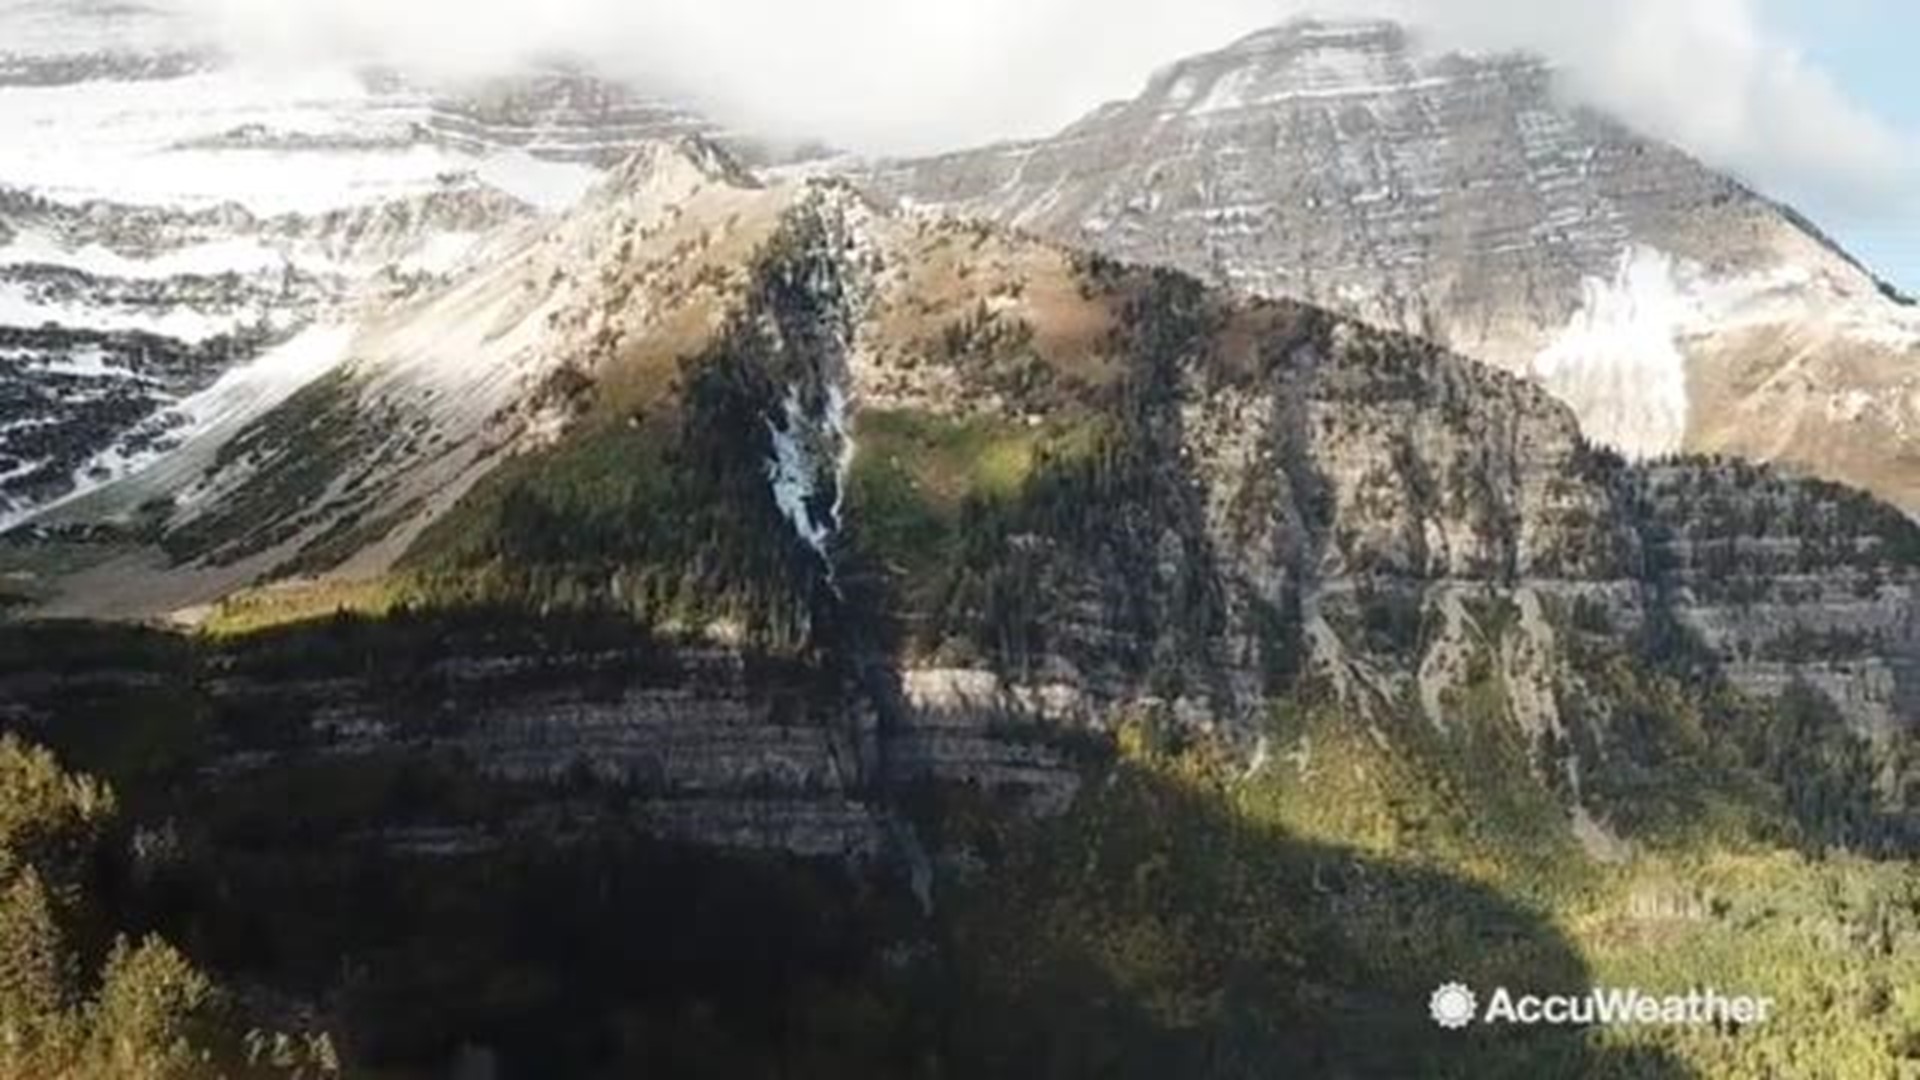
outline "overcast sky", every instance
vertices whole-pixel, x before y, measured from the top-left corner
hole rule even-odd
[[[788,136],[810,135],[870,153],[927,151],[1052,131],[1099,102],[1136,93],[1151,70],[1179,56],[1220,46],[1240,34],[1304,13],[1390,15],[1415,24],[1441,47],[1535,50],[1559,64],[1567,90],[1807,210],[1897,284],[1920,290],[1920,79],[1911,68],[1920,15],[1911,0],[998,0],[209,0],[170,0],[208,19],[239,52],[283,61],[344,54],[377,57],[454,74],[485,74],[534,53],[579,54],[698,98],[709,110],[745,128]]]

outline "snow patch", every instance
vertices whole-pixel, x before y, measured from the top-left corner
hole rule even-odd
[[[1249,68],[1241,68],[1230,72],[1215,82],[1204,97],[1188,111],[1192,114],[1202,115],[1247,107],[1256,74]]]
[[[144,259],[132,258],[98,244],[69,249],[43,233],[21,233],[8,245],[0,248],[0,266],[48,265],[69,268],[94,277],[145,280],[157,280],[180,276],[214,277],[229,274],[251,275],[283,271],[288,262],[283,255],[255,241],[237,239],[205,242]]]
[[[19,283],[0,283],[0,325],[33,329],[51,325],[69,329],[102,332],[142,332],[195,345],[261,321],[263,312],[240,312],[218,316],[182,307],[92,307],[46,302],[34,298]]]
[[[458,231],[433,234],[416,249],[399,260],[395,265],[401,273],[448,274],[461,265],[482,239],[482,233]]]
[[[37,461],[26,460],[11,468],[5,469],[0,469],[0,488],[12,481],[32,474],[46,465],[45,461]],[[0,508],[10,508],[13,502],[0,490]],[[4,517],[0,517],[0,522],[4,521]]]
[[[1869,307],[1863,305],[1850,312],[1848,317],[1843,320],[1843,326],[1848,335],[1856,340],[1894,350],[1920,350],[1920,311],[1877,300]]]
[[[350,326],[323,325],[313,327],[278,346],[263,352],[253,360],[227,372],[210,387],[182,401],[175,411],[188,419],[191,431],[198,432],[227,424],[238,418],[251,419],[277,404],[343,361],[355,331]]]
[[[1680,338],[1697,317],[1697,303],[1679,284],[1673,259],[1658,251],[1639,246],[1624,252],[1613,278],[1585,281],[1583,304],[1557,338],[1533,359],[1533,376],[1576,411],[1587,435],[1634,458],[1650,458],[1680,451],[1684,442],[1690,413],[1686,360]]]
[[[576,205],[602,178],[602,173],[591,166],[541,160],[524,151],[512,151],[494,155],[481,162],[476,171],[481,181],[539,209],[555,213]]]
[[[43,416],[31,416],[12,420],[0,423],[0,436],[19,431],[34,430],[54,426],[58,421],[54,418]]]
[[[832,566],[829,545],[841,521],[847,476],[855,445],[850,429],[848,401],[844,388],[829,385],[822,408],[810,412],[797,389],[790,390],[783,402],[783,423],[767,421],[774,453],[767,465],[767,475],[776,505],[801,539]],[[832,497],[826,506],[820,505],[824,494]]]
[[[1182,107],[1191,102],[1198,92],[1198,84],[1196,78],[1190,74],[1186,74],[1179,77],[1171,86],[1168,91],[1168,102],[1177,107]]]
[[[87,346],[61,354],[37,356],[25,363],[25,369],[34,374],[92,378],[115,377],[133,377],[123,368],[107,364],[107,355],[104,350]]]

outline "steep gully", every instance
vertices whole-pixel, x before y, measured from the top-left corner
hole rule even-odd
[[[932,911],[934,873],[931,858],[902,808],[904,777],[891,765],[889,748],[910,725],[909,707],[897,661],[899,645],[888,631],[884,583],[872,574],[843,579],[838,559],[848,476],[857,449],[852,424],[855,405],[849,385],[862,283],[846,279],[849,263],[817,250],[788,281],[814,310],[805,320],[779,319],[782,342],[799,353],[800,379],[787,388],[776,412],[765,420],[770,452],[765,469],[771,497],[799,541],[814,554],[819,578],[812,589],[812,619],[822,650],[849,691],[849,701],[871,710],[871,725],[862,724],[860,707],[849,711],[858,730],[848,732],[860,755],[853,792],[870,807],[923,910]],[[830,243],[847,223],[826,229]]]

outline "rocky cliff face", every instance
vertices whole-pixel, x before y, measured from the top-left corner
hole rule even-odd
[[[1590,437],[1640,458],[1684,451],[1737,454],[1869,488],[1911,510],[1920,506],[1920,481],[1907,450],[1915,429],[1911,374],[1920,339],[1920,317],[1798,216],[1685,156],[1591,111],[1563,105],[1545,65],[1528,57],[1436,56],[1394,24],[1297,22],[1159,71],[1138,98],[1104,107],[1051,138],[872,167],[870,183],[915,204],[996,220],[1132,260],[1162,264],[1257,294],[1303,298],[1370,322],[1430,337],[1462,353],[1539,382],[1574,409]]]
[[[437,90],[422,125],[422,136],[443,146],[483,156],[506,149],[520,150],[540,160],[583,164],[610,171],[647,144],[696,137],[712,141],[752,165],[785,165],[811,160],[828,152],[820,144],[802,140],[780,140],[729,129],[677,102],[574,66],[556,65],[545,70]]]
[[[947,597],[978,588],[985,602],[949,608],[928,649],[979,649],[993,668],[1016,671],[1034,687],[1066,687],[1082,722],[1139,708],[1230,732],[1257,732],[1267,694],[1304,674],[1365,715],[1386,716],[1412,709],[1443,730],[1485,703],[1468,691],[1492,689],[1499,715],[1535,736],[1574,737],[1568,726],[1608,723],[1613,705],[1582,669],[1595,640],[1625,656],[1648,634],[1677,623],[1736,687],[1766,699],[1802,683],[1827,693],[1862,733],[1882,742],[1910,739],[1916,655],[1913,528],[1896,512],[1863,497],[1724,462],[1632,466],[1586,442],[1571,416],[1541,391],[1420,343],[1285,305],[1233,309],[1175,278],[1121,287],[1114,350],[1131,365],[1118,399],[1122,428],[1087,461],[1046,462],[1006,521],[991,522],[984,557],[950,569]],[[1018,305],[997,317],[1012,325],[1024,317]]]
[[[129,659],[104,670],[9,669],[0,675],[4,723],[32,731],[96,708],[112,709],[164,685],[177,710],[212,718],[201,782],[212,793],[318,769],[379,771],[397,766],[424,776],[468,777],[493,791],[487,812],[430,799],[359,826],[383,847],[417,856],[473,855],[531,835],[567,840],[614,815],[664,839],[718,848],[780,850],[811,858],[869,861],[893,857],[900,822],[893,792],[924,783],[963,786],[1018,812],[1057,812],[1079,786],[1078,770],[1016,704],[935,672],[916,677],[891,725],[881,726],[871,703],[821,669],[733,648],[601,642],[561,651],[473,638],[454,626],[403,665],[377,655],[379,636],[235,644],[154,667]],[[618,792],[617,803],[594,793]]]
[[[1758,697],[1776,697],[1799,686],[1827,696],[1877,740],[1903,738],[1920,712],[1913,579],[1895,569],[1913,556],[1913,534],[1892,511],[1845,490],[1793,484],[1733,462],[1692,468],[1650,467],[1634,479],[1651,574],[1674,617],[1717,654],[1733,684]]]

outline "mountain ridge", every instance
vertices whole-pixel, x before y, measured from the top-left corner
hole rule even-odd
[[[217,48],[190,18],[173,8],[139,3],[97,5],[19,0],[0,7],[0,124],[11,153],[0,175],[0,329],[11,343],[0,357],[0,529],[139,469],[213,430],[246,422],[245,410],[284,397],[287,378],[319,376],[331,365],[319,348],[354,324],[359,312],[452,271],[486,235],[510,230],[514,221],[569,207],[592,182],[654,136],[702,132],[772,160],[790,152],[731,131],[683,107],[568,62],[541,63],[491,79],[447,80],[349,63],[251,63]]]
[[[1912,440],[1910,359],[1920,347],[1920,323],[1856,260],[1794,212],[1591,110],[1562,107],[1543,63],[1523,55],[1472,57],[1424,53],[1395,23],[1303,23],[1278,28],[1161,69],[1137,98],[1095,110],[1054,137],[871,166],[860,174],[877,188],[930,209],[986,217],[1138,261],[1165,264],[1250,292],[1306,298],[1369,321],[1433,337],[1476,359],[1541,380],[1576,408],[1594,437],[1642,457],[1688,451],[1736,454],[1867,487],[1912,510],[1920,496],[1911,462],[1884,449]]]
[[[1451,588],[1538,591],[1520,606],[1605,607],[1622,631],[1677,617],[1739,684],[1769,697],[1799,681],[1823,688],[1862,733],[1898,738],[1920,692],[1906,533],[1867,499],[1723,463],[1624,466],[1589,446],[1571,415],[1542,389],[1427,345],[1286,302],[1227,300],[1178,275],[1159,276],[979,226],[892,214],[837,180],[762,187],[708,143],[681,140],[638,153],[562,221],[524,227],[483,264],[368,321],[339,369],[202,455],[100,492],[42,520],[43,537],[88,536],[104,525],[106,564],[57,585],[53,612],[150,615],[213,602],[238,588],[315,574],[349,581],[436,566],[529,588],[514,561],[487,547],[531,526],[508,518],[613,483],[598,456],[648,431],[630,451],[672,472],[677,434],[652,430],[708,393],[764,395],[727,404],[735,447],[707,446],[700,457],[744,454],[728,502],[761,498],[832,574],[842,505],[872,459],[858,432],[870,422],[978,432],[1022,476],[1050,454],[1096,452],[1097,470],[1071,483],[1121,483],[1184,523],[1157,542],[1187,550],[1188,571],[1212,580],[1187,614],[1211,627],[1203,639],[1135,644],[1132,665],[1165,648],[1202,692],[1180,708],[1223,722],[1257,703],[1262,629],[1281,611],[1354,708],[1392,707],[1410,692],[1435,717],[1469,625]],[[1149,549],[1137,523],[1116,520],[1092,564],[1140,583],[1178,573]],[[1441,630],[1415,657],[1369,654],[1364,623],[1396,608]],[[1044,561],[1057,596],[1102,596],[1111,584]],[[576,544],[554,525],[524,537],[533,567]],[[1781,664],[1779,643],[1810,632],[1834,651]],[[753,366],[722,376],[736,355],[792,365],[785,390]],[[1824,514],[1855,535],[1856,553],[1842,558],[1814,522]],[[1530,672],[1539,716],[1555,714],[1550,666]],[[925,574],[960,572],[902,551],[890,557]],[[609,602],[636,602],[629,569],[617,572]],[[1146,462],[1156,456],[1199,474],[1176,480]],[[630,544],[587,525],[578,543]],[[1541,658],[1561,649],[1536,613]],[[1094,640],[1121,633],[1090,610]],[[808,626],[806,603],[773,622]],[[1041,652],[1080,675],[1090,661]],[[1340,626],[1314,613],[1322,602],[1341,610]],[[1248,506],[1281,516],[1254,529]],[[781,563],[763,537],[751,558]],[[831,299],[857,281],[866,300]],[[566,512],[608,515],[589,500]],[[1289,462],[1277,478],[1255,463]],[[1083,615],[1055,615],[1062,634]]]

